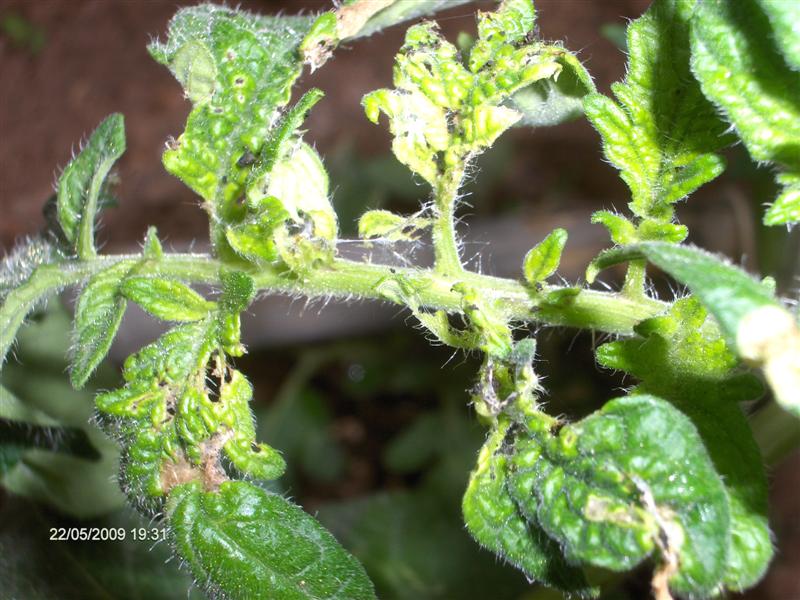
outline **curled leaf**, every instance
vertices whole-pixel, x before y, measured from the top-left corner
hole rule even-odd
[[[579,422],[562,427],[556,436],[532,430],[530,437],[519,436],[515,441],[511,490],[524,516],[537,522],[560,544],[568,559],[618,571],[628,570],[655,553],[667,576],[671,588],[683,594],[708,595],[718,588],[724,574],[730,530],[730,514],[724,487],[692,423],[668,403],[653,396],[637,395],[609,401],[602,409]]]
[[[124,152],[126,147],[123,115],[115,113],[106,118],[93,133],[77,157],[73,159],[60,176],[57,186],[58,198],[57,203],[59,223],[68,241],[73,244],[79,256],[84,259],[90,258],[96,254],[94,243],[94,228],[99,199],[109,171]]]

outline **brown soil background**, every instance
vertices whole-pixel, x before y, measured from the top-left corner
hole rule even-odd
[[[0,36],[0,244],[6,251],[22,236],[35,233],[42,225],[41,204],[51,193],[58,167],[66,164],[80,140],[110,112],[122,112],[126,118],[128,150],[117,168],[121,174],[120,205],[106,214],[102,236],[110,251],[128,248],[140,242],[148,225],[156,224],[162,237],[177,243],[205,237],[206,220],[188,189],[161,169],[160,156],[166,138],[181,131],[189,106],[171,75],[149,57],[144,47],[153,36],[162,36],[173,13],[184,2],[145,0],[1,0],[0,16],[15,12],[45,32],[46,43],[36,55]],[[581,121],[546,130],[513,133],[515,157],[504,180],[504,192],[525,196],[538,211],[596,208],[615,200],[622,209],[627,193],[614,170],[600,160],[598,139],[588,124]],[[305,76],[301,86],[318,86],[328,94],[307,122],[310,137],[323,155],[349,143],[363,156],[388,152],[389,135],[365,120],[359,102],[365,92],[390,84],[392,57],[402,40],[403,28],[396,28],[338,51],[336,58],[317,73]],[[538,0],[537,5],[542,38],[564,40],[568,48],[579,51],[602,91],[624,74],[624,57],[600,32],[600,25],[637,17],[649,3],[639,0],[598,1],[580,0]],[[740,597],[785,600],[800,598],[800,520],[797,499],[800,482],[800,455],[795,455],[776,468],[772,492],[773,522],[779,552],[766,579],[754,590]],[[682,209],[682,220],[696,226],[693,238],[708,247],[753,258],[755,234],[747,223],[751,204],[746,183],[724,181],[711,193],[701,191],[690,208]],[[325,1],[242,1],[242,7],[262,12],[317,10],[329,6]],[[472,28],[472,7],[459,7],[445,13],[440,20],[445,33],[453,39],[459,30]],[[565,176],[572,180],[567,192],[555,194]]]

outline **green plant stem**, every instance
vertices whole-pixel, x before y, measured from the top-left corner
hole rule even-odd
[[[625,295],[633,298],[646,296],[645,291],[646,261],[642,260],[630,261],[626,274],[622,290]]]
[[[253,268],[250,273],[260,291],[275,292],[316,297],[354,298],[386,300],[379,289],[381,283],[392,278],[404,278],[416,290],[419,307],[456,313],[462,310],[462,295],[452,289],[455,283],[466,282],[485,298],[496,301],[500,311],[510,320],[551,325],[587,328],[614,334],[631,334],[633,326],[642,320],[663,312],[668,305],[649,298],[630,298],[623,294],[583,290],[564,305],[545,305],[519,281],[488,276],[459,269],[456,274],[444,274],[435,270],[394,267],[336,259],[330,266],[305,273],[301,278],[273,267]],[[220,269],[233,268],[225,262],[199,254],[170,254],[158,259],[145,259],[138,255],[101,256],[87,261],[69,261],[39,267],[25,283],[10,293],[0,310],[0,356],[4,357],[25,317],[39,301],[67,286],[79,284],[98,272],[121,261],[138,262],[147,260],[147,274],[181,279],[193,283],[219,284]]]
[[[455,229],[455,206],[460,185],[464,175],[464,166],[448,168],[438,181],[435,190],[434,221],[432,229],[433,242],[435,254],[435,270],[444,275],[456,275],[464,271],[459,255],[457,239]]]

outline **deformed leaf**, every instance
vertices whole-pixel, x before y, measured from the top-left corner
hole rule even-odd
[[[162,320],[182,322],[196,321],[207,317],[209,313],[216,309],[216,303],[207,301],[187,285],[177,280],[143,276],[130,276],[125,279],[119,289],[122,296],[136,303],[147,312]]]
[[[524,259],[523,270],[526,281],[531,285],[539,284],[555,273],[559,265],[563,249],[567,241],[568,235],[566,230],[559,228],[551,232],[547,237],[528,252]]]
[[[395,58],[394,90],[380,89],[365,96],[362,102],[368,119],[377,123],[381,111],[387,115],[393,137],[393,152],[400,161],[433,186],[445,170],[455,168],[492,145],[499,135],[521,119],[522,113],[502,105],[516,92],[535,82],[555,77],[563,68],[557,60],[565,55],[565,49],[529,40],[534,28],[535,12],[531,0],[505,0],[496,12],[478,13],[478,38],[462,63],[457,47],[443,39],[434,23],[426,22],[411,27],[407,32],[404,45]]]
[[[597,351],[598,362],[606,367],[626,371],[641,380],[635,393],[652,394],[668,400],[691,419],[703,440],[718,473],[722,478],[730,504],[731,532],[724,584],[730,589],[740,590],[756,583],[766,570],[773,551],[767,516],[767,483],[760,453],[739,402],[756,398],[763,392],[762,385],[754,376],[737,369],[738,362],[723,340],[714,321],[706,318],[707,313],[695,298],[685,298],[675,302],[668,315],[652,318],[637,326],[638,337],[604,344]]]
[[[123,115],[115,113],[106,118],[92,134],[78,156],[73,159],[60,176],[57,186],[58,196],[57,202],[59,223],[68,241],[74,245],[80,258],[86,259],[95,255],[94,236],[95,217],[98,207],[98,201],[107,176],[111,168],[124,152],[126,147]]]
[[[360,218],[358,224],[358,237],[365,239],[380,238],[392,241],[414,240],[430,223],[427,218],[415,216],[407,217],[385,210],[367,210]]]
[[[254,263],[268,263],[276,261],[279,257],[274,238],[277,228],[285,222],[290,216],[279,199],[272,196],[268,196],[257,201],[250,202],[248,208],[248,214],[242,222],[227,226],[225,232],[226,240],[237,254]]]
[[[538,81],[516,92],[510,99],[511,106],[524,115],[516,125],[534,127],[552,126],[583,116],[583,99],[587,94],[595,92],[595,86],[588,72],[575,55],[566,52],[555,60],[562,67],[561,71],[555,78]]]
[[[545,533],[535,520],[525,520],[507,488],[509,475],[510,457],[503,453],[502,446],[509,431],[510,423],[504,423],[493,431],[481,450],[462,502],[464,521],[468,530],[478,543],[522,571],[531,582],[539,582],[582,597],[594,595],[581,569],[568,564],[556,542]]]
[[[114,423],[123,441],[124,462],[121,476],[126,492],[140,502],[163,495],[175,482],[176,473],[199,476],[200,471],[192,466],[203,460],[204,444],[216,433],[219,426],[216,420],[210,418],[214,403],[209,391],[206,370],[212,355],[219,345],[217,338],[217,320],[210,314],[206,319],[177,326],[126,360],[123,375],[126,383],[124,387],[98,395],[95,402],[99,411],[111,416],[124,418]],[[213,443],[204,448],[211,457],[215,454]],[[219,369],[225,369],[224,363],[220,362]]]
[[[669,586],[681,594],[703,596],[713,594],[722,580],[726,564],[730,518],[725,489],[691,421],[665,401],[652,396],[636,395],[610,401],[601,409],[579,422],[562,427],[555,437],[546,432],[532,432],[529,437],[519,436],[514,444],[514,468],[510,489],[525,517],[536,520],[561,547],[569,560],[583,562],[616,571],[629,570],[654,553],[669,578]]]
[[[269,171],[262,180],[253,182],[248,188],[248,196],[255,194],[262,197],[273,197],[279,199],[284,209],[295,223],[301,226],[309,219],[312,226],[312,236],[329,242],[336,238],[337,230],[337,218],[329,198],[329,179],[319,154],[305,142],[298,142],[292,150]]]
[[[133,266],[130,261],[122,261],[93,276],[81,293],[76,306],[74,331],[73,358],[70,368],[70,378],[74,387],[79,388],[84,385],[94,370],[106,355],[116,334],[125,311],[126,300],[120,293],[120,286]]]
[[[249,404],[252,397],[252,386],[240,371],[233,370],[228,381],[223,382],[220,391],[220,402],[212,406],[213,415],[221,426],[229,428],[232,437],[223,445],[224,451],[235,467],[245,474],[261,479],[275,479],[281,476],[286,469],[286,463],[279,453],[269,445],[255,443],[255,428]]]
[[[149,51],[157,61],[169,67],[184,87],[193,104],[184,133],[164,152],[163,161],[168,171],[182,180],[206,201],[212,216],[212,241],[216,246],[224,242],[225,224],[243,219],[245,208],[237,203],[244,193],[246,180],[274,125],[275,112],[289,101],[292,85],[302,71],[302,61],[297,48],[315,19],[311,16],[259,16],[217,5],[206,4],[180,9],[170,22],[167,42],[150,44]]]
[[[376,598],[373,587],[362,566],[314,519],[296,506],[279,496],[242,481],[229,481],[221,484],[217,492],[205,492],[197,485],[184,485],[175,489],[170,496],[168,511],[177,550],[187,563],[198,583],[211,589],[221,590],[230,599],[271,598],[293,599],[360,600]]]

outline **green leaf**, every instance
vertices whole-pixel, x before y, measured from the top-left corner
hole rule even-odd
[[[758,0],[758,4],[766,15],[772,27],[775,42],[787,63],[795,70],[800,71],[800,38],[797,31],[797,24],[800,20],[800,7],[797,3],[780,0]]]
[[[200,477],[200,472],[192,467],[203,460],[204,443],[214,434],[220,425],[211,411],[225,410],[223,406],[216,409],[208,387],[207,365],[218,346],[216,318],[210,317],[203,320],[177,326],[126,360],[123,374],[125,387],[98,395],[95,400],[98,410],[112,417],[123,417],[123,421],[114,421],[114,429],[121,437],[125,459],[121,475],[126,491],[139,502],[162,496],[181,477]],[[217,443],[207,447],[212,466],[220,451],[223,438],[217,438]],[[218,368],[224,372],[225,364],[221,361]]]
[[[729,509],[724,487],[692,423],[668,403],[653,396],[638,395],[615,399],[582,421],[562,427],[556,436],[538,429],[515,440],[511,491],[525,516],[538,522],[561,546],[568,560],[583,562],[616,571],[627,571],[655,553],[674,590],[685,595],[707,596],[714,592],[723,577],[729,536]]]
[[[182,284],[151,279],[137,282],[124,290],[141,300],[149,311],[173,320],[180,316],[197,320],[176,327],[128,359],[124,369],[125,387],[97,396],[97,408],[106,415],[123,419],[111,421],[122,442],[125,460],[122,479],[129,496],[157,507],[159,500],[178,484],[199,480],[209,490],[227,479],[226,465],[244,474],[262,479],[275,479],[285,471],[285,461],[270,445],[256,443],[254,425],[249,403],[252,398],[252,387],[244,376],[229,364],[228,357],[245,353],[239,339],[240,311],[245,309],[254,296],[254,283],[246,273],[232,271],[221,273],[223,288],[219,304],[208,303]]]
[[[566,230],[559,228],[551,232],[547,237],[528,252],[524,259],[523,270],[526,281],[532,286],[543,282],[557,271],[563,249],[567,241],[568,235]]]
[[[209,313],[216,309],[216,303],[207,301],[188,286],[180,281],[146,276],[130,276],[125,279],[119,289],[119,293],[126,298],[136,303],[147,312],[160,319],[167,321],[187,322],[200,320],[207,317]]]
[[[301,227],[308,220],[313,228],[310,236],[329,242],[335,239],[337,232],[337,218],[329,199],[329,183],[328,176],[319,154],[305,142],[299,142],[283,159],[275,163],[268,173],[253,182],[248,188],[248,196],[267,197],[278,198],[292,221]]]
[[[258,157],[253,157],[254,165],[246,183],[246,211],[243,217],[226,226],[225,236],[234,251],[251,262],[260,263],[277,261],[283,253],[276,243],[281,225],[286,224],[302,231],[304,238],[319,238],[320,241],[310,241],[294,236],[293,241],[303,248],[297,254],[313,254],[316,249],[327,258],[332,251],[329,247],[336,236],[337,224],[336,215],[328,198],[328,177],[320,158],[314,149],[300,141],[298,131],[309,111],[324,96],[320,90],[312,89],[291,107],[272,130]]]
[[[628,26],[629,66],[625,81],[611,86],[617,102],[599,94],[588,94],[584,103],[587,117],[602,136],[605,155],[619,171],[633,194],[629,206],[635,215],[670,223],[673,212],[672,205],[721,173],[724,167],[723,159],[715,153],[730,141],[724,134],[725,126],[716,116],[714,108],[703,96],[689,69],[689,22],[694,10],[694,0],[656,0],[647,12]]]
[[[274,238],[275,232],[290,216],[278,198],[269,196],[257,201],[250,202],[248,208],[248,214],[242,222],[226,227],[225,236],[227,241],[236,253],[251,262],[258,264],[275,262],[279,257]]]
[[[411,27],[406,34],[405,43],[396,57],[394,76],[395,90],[380,89],[365,96],[362,102],[368,118],[377,124],[381,112],[387,114],[393,136],[393,152],[400,161],[434,186],[444,170],[461,165],[493,144],[497,137],[519,120],[521,113],[502,105],[515,92],[535,82],[554,77],[563,69],[557,60],[565,55],[563,48],[526,41],[533,30],[535,13],[531,0],[506,0],[496,12],[478,14],[478,37],[465,62],[460,62],[458,49],[441,37],[435,24],[428,21]]]
[[[561,65],[561,71],[555,78],[541,80],[515,93],[510,100],[511,106],[522,114],[522,118],[517,122],[516,126],[542,127],[555,125],[578,118],[584,114],[583,100],[586,95],[596,91],[595,85],[586,69],[574,54],[566,53],[556,58],[556,62]]]
[[[93,133],[79,155],[72,160],[62,173],[57,184],[58,198],[58,217],[63,231],[69,242],[73,244],[80,258],[85,259],[95,256],[94,235],[95,218],[102,189],[111,168],[124,152],[126,147],[123,115],[115,113],[105,119]]]
[[[125,312],[126,300],[120,293],[120,286],[133,266],[131,262],[123,261],[93,276],[81,293],[76,306],[72,363],[70,369],[70,378],[74,387],[79,388],[83,386],[99,363],[105,358],[116,334]]]
[[[632,222],[624,216],[608,211],[603,210],[592,213],[591,222],[594,224],[602,224],[608,229],[611,238],[614,243],[620,245],[626,245],[637,241],[637,232],[636,228]]]
[[[178,552],[188,564],[196,580],[203,586],[220,590],[233,599],[263,597],[289,600],[322,599],[354,600],[375,598],[373,587],[362,567],[316,520],[280,496],[264,491],[247,482],[229,481],[221,484],[218,492],[203,492],[197,485],[185,485],[175,489],[170,498],[168,510]]]
[[[240,315],[251,303],[255,294],[255,283],[249,275],[240,271],[223,271],[220,276],[223,288],[220,302],[219,325],[219,338],[224,351],[233,356],[240,356],[245,352],[240,339],[241,322]]]
[[[300,74],[302,67],[298,46],[313,22],[314,17],[260,16],[215,5],[207,4],[180,10],[171,21],[166,43],[153,43],[148,48],[157,61],[168,66],[184,87],[193,104],[184,132],[163,156],[165,168],[183,181],[206,201],[214,226],[212,238],[215,245],[225,240],[224,224],[243,218],[245,208],[237,203],[245,192],[245,184],[253,163],[269,137],[275,112],[289,101],[292,85]]]
[[[610,251],[599,258],[593,273],[620,262],[645,258],[687,286],[715,317],[728,341],[740,357],[754,365],[761,366],[778,402],[786,409],[800,417],[800,329],[795,318],[776,298],[770,289],[740,269],[711,254],[696,248],[657,242],[648,242]]]
[[[243,473],[261,479],[276,479],[282,475],[286,469],[285,461],[275,449],[266,444],[255,443],[255,427],[249,404],[252,398],[253,388],[241,372],[232,370],[228,380],[221,384],[219,403],[214,405],[212,414],[216,417],[223,428],[227,427],[232,437],[222,446],[226,455],[237,469]]]
[[[480,545],[495,553],[501,558],[524,572],[529,581],[536,582],[584,597],[596,595],[596,590],[591,590],[581,569],[569,565],[555,541],[547,536],[535,519],[525,520],[507,488],[510,470],[510,457],[503,453],[502,447],[511,425],[506,423],[494,429],[480,452],[476,467],[471,476],[462,504],[465,524],[470,533]]]
[[[774,162],[787,170],[794,181],[800,176],[800,72],[790,67],[798,68],[797,35],[791,28],[796,25],[798,10],[793,2],[744,0],[737,2],[722,2],[716,0],[699,3],[693,19],[691,44],[692,52],[692,69],[705,95],[715,103],[733,125],[754,160]],[[767,224],[793,222],[796,209],[792,209],[791,214],[781,218],[772,213],[767,214]],[[790,201],[785,196],[781,200],[781,205]],[[787,54],[781,57],[782,48]]]
[[[767,210],[764,217],[764,223],[767,225],[785,225],[800,222],[800,175],[788,173],[782,173],[777,176],[777,182],[785,187],[776,200]]]
[[[142,253],[144,258],[150,260],[157,260],[163,258],[163,249],[160,241],[158,237],[156,227],[150,226],[147,231],[143,246],[143,251]]]
[[[630,373],[643,382],[636,387],[636,393],[652,394],[668,400],[691,419],[698,431],[726,488],[730,505],[731,531],[724,584],[730,589],[741,590],[759,582],[768,565],[773,552],[767,514],[767,483],[760,453],[744,415],[737,402],[757,398],[762,392],[762,386],[756,378],[737,369],[738,362],[721,337],[716,323],[706,317],[706,312],[695,298],[686,298],[675,302],[668,315],[647,320],[637,326],[638,338],[604,344],[597,351],[598,362],[607,367]]]

